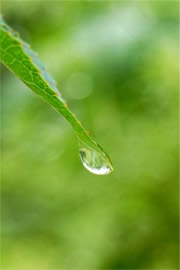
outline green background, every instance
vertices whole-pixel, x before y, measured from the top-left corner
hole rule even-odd
[[[30,43],[57,82],[60,91],[70,107],[95,139],[101,144],[111,157],[114,167],[114,172],[106,176],[97,176],[90,173],[83,167],[79,158],[76,140],[70,125],[42,100],[32,92],[7,69],[1,66],[2,158],[1,205],[1,269],[27,269],[35,270],[46,269],[163,269],[178,269],[178,100],[178,2],[168,1],[13,1],[3,1],[1,5],[2,14],[9,25],[19,32],[24,40]]]

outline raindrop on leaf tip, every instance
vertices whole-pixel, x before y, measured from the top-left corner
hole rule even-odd
[[[98,175],[106,175],[112,172],[113,170],[112,166],[109,161],[104,158],[101,154],[94,150],[89,149],[85,148],[80,148],[79,153],[80,154],[80,158],[85,168],[92,173]]]

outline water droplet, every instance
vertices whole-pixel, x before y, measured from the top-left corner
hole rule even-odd
[[[85,148],[80,148],[79,152],[81,160],[85,168],[91,172],[92,173],[99,175],[105,175],[111,173],[113,170],[111,163],[105,158],[100,154],[97,151]]]

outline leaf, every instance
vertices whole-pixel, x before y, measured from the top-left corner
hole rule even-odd
[[[93,153],[98,153],[98,159],[103,160],[112,172],[112,166],[110,161],[107,155],[97,143],[89,136],[87,131],[83,127],[80,122],[71,111],[68,107],[57,88],[54,80],[39,60],[35,52],[31,49],[29,45],[20,38],[18,33],[17,33],[7,25],[0,16],[0,59],[6,67],[7,67],[14,73],[32,90],[42,98],[49,104],[57,111],[64,116],[65,119],[71,124],[76,135],[81,149],[87,149]]]

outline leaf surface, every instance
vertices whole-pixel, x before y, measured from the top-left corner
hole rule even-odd
[[[7,67],[23,81],[28,87],[42,98],[57,111],[71,124],[79,142],[84,147],[97,151],[100,156],[105,160],[112,169],[111,163],[107,155],[97,143],[90,137],[88,133],[83,127],[79,121],[68,107],[57,88],[54,80],[50,74],[46,70],[43,64],[39,60],[36,54],[27,43],[22,40],[16,32],[7,25],[1,17],[0,20],[0,59],[6,67]]]

